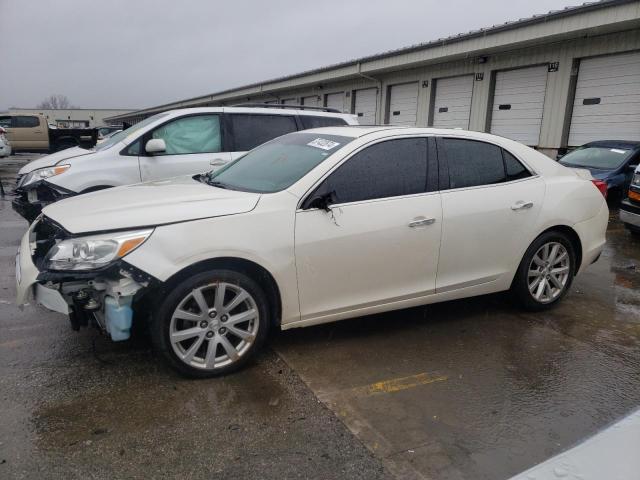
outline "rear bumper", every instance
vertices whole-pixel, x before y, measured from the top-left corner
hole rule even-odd
[[[627,225],[640,229],[640,206],[632,203],[627,199],[621,203],[620,210],[620,220]]]
[[[595,262],[599,257],[603,251],[606,240],[606,232],[608,224],[609,212],[606,202],[603,201],[602,206],[597,215],[583,222],[578,223],[574,225],[574,229],[578,235],[580,239],[582,247],[582,261],[577,273],[582,272],[585,268]]]

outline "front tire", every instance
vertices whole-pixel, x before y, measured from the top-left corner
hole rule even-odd
[[[241,368],[253,358],[266,339],[270,323],[267,297],[259,284],[244,274],[230,270],[215,269],[186,278],[170,290],[154,314],[151,333],[153,344],[163,355],[169,364],[185,376],[203,378],[228,374]]]
[[[565,296],[571,285],[576,269],[576,258],[575,249],[570,239],[564,233],[556,231],[551,231],[541,234],[528,248],[520,264],[513,282],[511,290],[521,306],[528,310],[537,311],[548,309],[554,306]]]

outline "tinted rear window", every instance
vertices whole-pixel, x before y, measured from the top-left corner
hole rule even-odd
[[[292,116],[260,114],[230,114],[234,143],[234,150],[239,152],[248,151],[264,143],[282,135],[297,131],[296,119]]]
[[[501,149],[494,145],[479,141],[444,138],[442,142],[448,165],[450,181],[450,188],[459,188],[500,183],[506,180],[505,171]]]
[[[302,123],[304,129],[319,128],[324,127],[339,126],[343,126],[348,123],[342,118],[332,117],[308,116],[300,116]]]

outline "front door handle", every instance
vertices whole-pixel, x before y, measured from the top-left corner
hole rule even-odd
[[[416,227],[432,225],[434,222],[435,224],[435,218],[431,218],[429,219],[423,219],[411,221],[408,225],[411,228],[416,228]]]
[[[514,211],[533,208],[534,203],[531,201],[526,201],[528,202],[523,201],[519,201],[510,207]]]
[[[210,163],[211,166],[222,166],[226,164],[227,162],[226,160],[219,158],[217,158],[210,161]]]

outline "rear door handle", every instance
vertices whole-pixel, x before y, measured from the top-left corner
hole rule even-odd
[[[523,201],[519,201],[510,207],[514,211],[533,208],[534,203],[531,201],[526,201],[528,202]]]
[[[429,219],[424,219],[411,221],[408,225],[411,228],[416,228],[416,227],[432,225],[434,222],[435,224],[435,218],[431,218]]]
[[[227,161],[223,159],[218,158],[210,161],[210,165],[213,166],[222,166],[226,164],[227,162]]]

